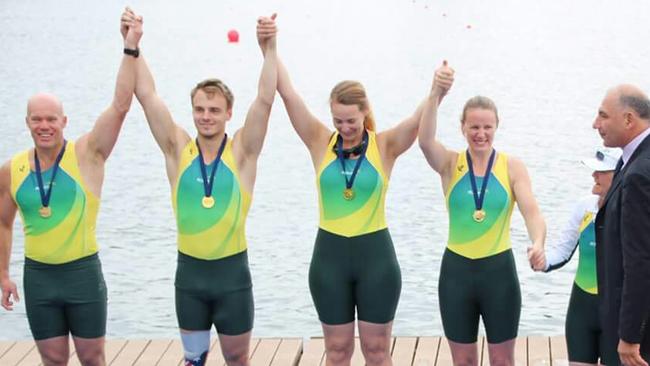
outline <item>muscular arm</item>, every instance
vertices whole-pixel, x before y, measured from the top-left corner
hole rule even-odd
[[[270,18],[261,18],[258,22],[258,37],[263,52],[264,60],[258,86],[258,93],[256,98],[249,109],[244,125],[241,129],[235,136],[235,140],[240,139],[245,158],[255,158],[260,154],[268,126],[269,116],[271,111],[277,85],[277,58],[274,16]]]
[[[137,74],[135,90],[135,94],[145,113],[146,119],[153,136],[166,158],[175,157],[180,146],[190,138],[184,130],[174,123],[170,112],[164,102],[159,96],[156,91],[154,79],[142,54],[137,61]]]
[[[312,159],[321,152],[319,149],[323,150],[327,147],[328,140],[332,132],[311,113],[305,104],[301,96],[297,93],[292,84],[288,73],[281,61],[278,61],[278,78],[277,83],[278,91],[282,99],[292,124],[295,130],[312,155]]]
[[[110,106],[100,115],[93,128],[86,136],[82,137],[79,141],[81,145],[87,142],[87,149],[93,156],[105,161],[110,154],[116,142],[126,115],[130,108],[136,81],[136,61],[134,57],[127,55],[123,55],[117,77],[114,97]],[[127,22],[130,28],[124,39],[124,47],[134,49],[138,47],[139,41],[142,34],[141,22]]]
[[[631,173],[626,175],[624,185],[622,189],[621,216],[621,240],[624,276],[621,303],[619,333],[621,340],[630,343],[641,343],[644,330],[647,334],[650,318],[650,268],[650,226],[647,222],[650,218],[650,169],[646,169],[645,174]]]
[[[12,294],[15,301],[19,299],[15,283],[10,280],[9,271],[9,267],[12,242],[12,234],[13,224],[17,208],[10,194],[10,184],[11,180],[10,171],[10,162],[6,162],[0,169],[0,287],[2,291],[2,307],[8,310],[12,310],[13,303],[11,299]]]

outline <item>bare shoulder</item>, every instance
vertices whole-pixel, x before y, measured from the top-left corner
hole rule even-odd
[[[519,176],[521,176],[521,174],[527,174],[526,166],[525,165],[522,160],[517,157],[511,155],[507,155],[508,170],[509,170],[510,175],[514,177]]]

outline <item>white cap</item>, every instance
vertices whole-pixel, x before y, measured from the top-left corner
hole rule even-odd
[[[582,163],[589,168],[595,171],[614,171],[618,162],[622,155],[622,150],[619,148],[615,148],[597,147],[594,157],[586,159],[581,160],[581,164]]]

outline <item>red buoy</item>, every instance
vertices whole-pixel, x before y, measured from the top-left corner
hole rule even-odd
[[[233,30],[228,31],[227,35],[229,44],[230,43],[238,43],[239,39],[239,34],[236,30],[232,29]]]

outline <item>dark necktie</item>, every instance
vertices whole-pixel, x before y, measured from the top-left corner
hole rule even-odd
[[[616,176],[620,171],[623,166],[623,158],[621,157],[618,161],[614,172],[614,176]]]

